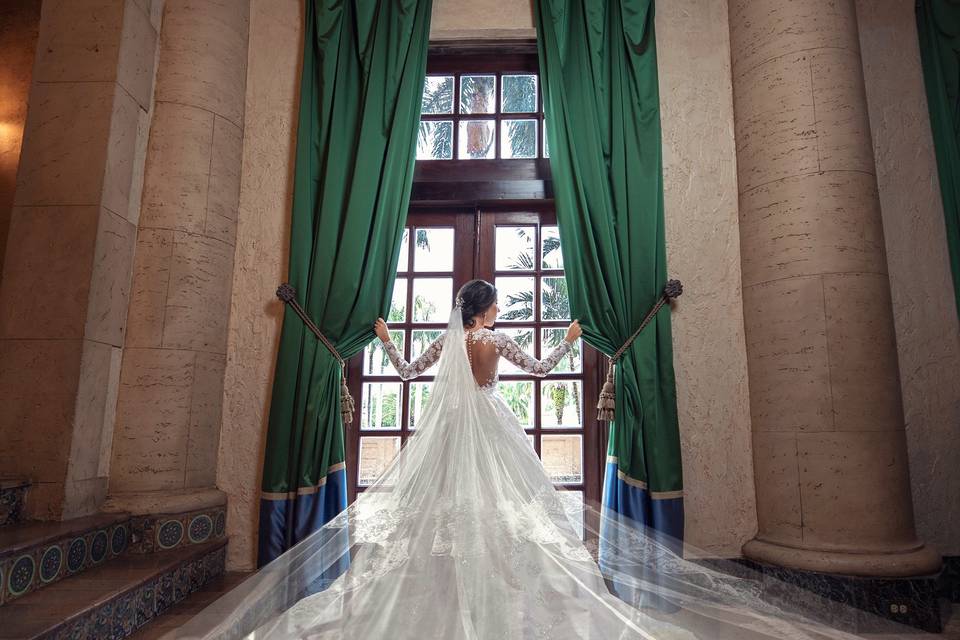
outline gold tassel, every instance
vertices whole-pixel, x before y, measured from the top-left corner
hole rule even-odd
[[[597,416],[598,421],[613,422],[615,413],[615,393],[614,370],[615,363],[611,360],[608,369],[607,377],[600,394],[597,407],[598,411]]]
[[[355,407],[355,403],[350,393],[347,383],[345,369],[342,374],[341,381],[340,397],[341,403],[341,412],[342,420],[344,425],[352,423],[354,417]]]

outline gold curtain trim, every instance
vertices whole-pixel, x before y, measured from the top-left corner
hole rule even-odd
[[[325,476],[319,481],[317,485],[308,487],[299,487],[296,491],[286,492],[261,492],[261,498],[268,500],[284,500],[294,498],[300,495],[309,495],[318,492],[327,482],[327,476],[335,472],[342,470],[346,468],[346,462],[340,462],[329,467]]]
[[[617,478],[629,485],[648,491],[652,499],[671,499],[682,498],[684,494],[683,490],[673,491],[666,491],[658,492],[649,490],[648,484],[644,481],[633,478],[629,476],[618,468],[617,473]],[[614,456],[607,456],[607,464],[611,463],[618,464],[618,457]]]

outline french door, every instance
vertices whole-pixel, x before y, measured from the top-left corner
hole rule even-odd
[[[526,206],[522,209],[414,210],[408,215],[388,322],[393,340],[408,361],[415,360],[444,329],[458,288],[472,278],[484,278],[497,286],[500,311],[495,328],[511,336],[532,356],[542,360],[563,338],[571,317],[555,216],[551,208]],[[580,341],[546,378],[535,378],[501,359],[499,390],[517,417],[555,485],[568,491],[564,496],[572,501],[599,500],[603,450],[595,415],[600,355]],[[411,381],[402,381],[393,369],[379,341],[375,341],[349,363],[349,385],[360,407],[355,421],[347,427],[347,459],[351,501],[382,472],[416,430],[417,421],[430,393],[435,369]]]

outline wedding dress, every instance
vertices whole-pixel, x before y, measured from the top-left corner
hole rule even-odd
[[[187,638],[326,639],[576,640],[730,638],[812,638],[852,636],[822,627],[762,600],[755,581],[714,571],[678,557],[674,546],[634,523],[624,523],[617,515],[588,509],[586,529],[604,538],[604,574],[572,524],[562,501],[512,411],[497,390],[497,360],[502,356],[529,373],[544,376],[571,347],[565,342],[541,362],[529,357],[507,335],[483,329],[465,337],[459,309],[453,309],[447,331],[413,364],[406,363],[391,342],[385,345],[389,357],[404,378],[415,377],[439,359],[439,370],[415,434],[381,477],[337,517],[199,614],[171,637]],[[609,593],[609,582],[638,595],[633,606]]]

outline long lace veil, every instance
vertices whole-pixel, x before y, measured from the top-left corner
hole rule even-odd
[[[672,638],[791,639],[856,637],[833,627],[862,628],[869,615],[846,605],[822,600],[795,586],[777,583],[737,561],[699,561],[708,555],[595,505],[571,508],[553,488],[519,424],[476,385],[467,356],[460,311],[455,307],[448,324],[439,369],[415,433],[384,473],[341,514],[227,593],[166,638],[336,638],[473,638],[480,640],[499,638]],[[602,572],[596,562],[597,547],[603,547]]]

